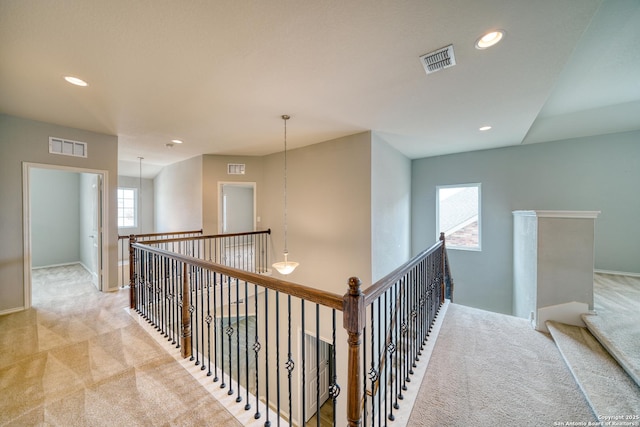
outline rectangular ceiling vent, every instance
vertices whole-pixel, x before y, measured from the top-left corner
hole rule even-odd
[[[230,175],[244,175],[245,173],[245,164],[228,164],[227,166],[229,176]]]
[[[87,143],[83,142],[68,140],[60,138],[53,137],[49,137],[49,153],[70,156],[87,158]]]
[[[453,45],[448,46],[420,56],[422,64],[427,74],[430,74],[440,70],[454,66],[456,64]]]

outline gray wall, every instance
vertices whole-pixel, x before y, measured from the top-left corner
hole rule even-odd
[[[372,280],[375,282],[394,270],[408,260],[411,254],[410,241],[411,173],[411,161],[402,154],[390,146],[374,133],[372,133],[371,166],[371,248]]]
[[[513,255],[513,210],[596,210],[603,211],[595,222],[595,269],[623,272],[640,273],[640,190],[640,131],[546,143],[527,145],[414,160],[412,167],[412,249],[414,253],[424,248],[436,238],[435,221],[435,187],[439,185],[482,182],[482,252],[450,250],[449,254],[456,287],[454,297],[458,303],[504,313],[512,313]]]
[[[33,169],[31,176],[31,221],[32,243],[32,267],[39,267],[80,262],[80,174],[74,172],[46,169]]]
[[[134,188],[138,189],[138,227],[119,228],[119,235],[142,234],[155,232],[155,222],[154,211],[155,205],[154,184],[154,180],[143,178],[141,181],[140,178],[124,176],[118,176],[118,187]]]
[[[290,259],[302,264],[286,279],[343,295],[346,291],[348,277],[359,276],[365,286],[371,282],[371,135],[366,132],[288,151],[288,247]],[[283,260],[283,152],[265,157],[264,169],[265,181],[263,192],[265,202],[262,206],[263,225],[272,228],[272,262]]]
[[[108,237],[109,253],[109,289],[117,289],[117,233],[116,210],[117,166],[117,137],[0,114],[0,207],[0,224],[3,243],[0,247],[0,313],[22,309],[24,305],[23,250],[24,246],[23,237],[22,162],[29,162],[108,171],[108,188],[108,215],[109,233]],[[49,136],[88,142],[88,158],[78,158],[47,153]]]
[[[219,225],[218,188],[219,182],[252,182],[256,183],[256,216],[262,217],[261,207],[264,202],[263,192],[264,158],[252,156],[226,156],[204,155],[202,163],[203,175],[202,190],[203,228],[205,234],[216,234],[220,232]],[[245,164],[245,175],[229,175],[227,172],[227,163],[240,164]],[[269,224],[267,224],[263,221],[256,224],[256,228],[260,230],[269,228]]]
[[[203,202],[202,194],[203,178],[202,156],[198,156],[167,166],[157,175],[154,181],[155,225],[156,232],[166,232],[198,230],[202,228]]]

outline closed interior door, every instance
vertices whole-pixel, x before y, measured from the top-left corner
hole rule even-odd
[[[319,341],[319,352],[317,351],[318,345],[316,338],[306,335],[305,349],[307,365],[307,376],[308,380],[305,385],[306,389],[306,422],[313,416],[329,397],[329,377],[330,375],[329,362],[330,345],[323,341]],[[319,380],[319,400],[317,386]]]
[[[249,232],[255,230],[255,183],[221,183],[220,190],[220,202],[221,210],[220,233],[232,233]]]

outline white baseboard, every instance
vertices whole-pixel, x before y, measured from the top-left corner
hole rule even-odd
[[[0,312],[0,316],[6,315],[23,311],[25,310],[25,307],[18,307],[16,308],[9,309],[1,311]]]
[[[80,261],[73,261],[75,262],[71,262],[56,264],[48,265],[44,266],[32,267],[32,271],[33,270],[48,268],[60,267],[74,265],[80,264],[84,267]]]
[[[594,270],[594,273],[604,274],[615,275],[627,276],[634,277],[640,277],[640,273],[629,272],[625,272],[606,270],[605,270],[598,269]]]

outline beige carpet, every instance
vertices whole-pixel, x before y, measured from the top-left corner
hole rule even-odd
[[[128,290],[105,294],[99,292],[91,285],[89,275],[79,265],[33,270],[33,309],[0,317],[0,425],[25,426],[41,425],[56,426],[128,426],[200,425],[235,426],[241,425],[222,406],[141,328],[125,310],[128,305]]]
[[[628,276],[603,274],[596,274],[594,285],[594,303],[595,315],[583,315],[583,319],[591,332],[619,363],[640,387],[640,278]]]
[[[471,308],[451,303],[445,318],[425,375],[418,393],[419,397],[408,422],[409,426],[542,426],[566,425],[557,423],[597,421],[587,402],[562,359],[558,350],[550,336],[533,330],[527,320]]]
[[[552,321],[546,321],[547,326],[569,368],[597,416],[599,420],[616,419],[612,417],[623,415],[634,416],[640,416],[640,388],[626,373],[607,351],[586,328],[564,324]]]

